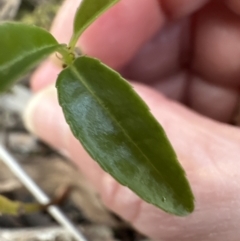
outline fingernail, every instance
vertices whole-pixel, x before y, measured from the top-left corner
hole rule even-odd
[[[54,85],[50,85],[50,86],[40,91],[32,97],[32,98],[29,102],[25,110],[23,115],[23,119],[26,129],[30,131],[32,133],[37,134],[36,126],[36,122],[35,121],[39,113],[38,111],[40,107],[48,108],[47,102],[49,101],[49,98],[56,98],[56,89]],[[44,118],[44,116],[41,117]]]

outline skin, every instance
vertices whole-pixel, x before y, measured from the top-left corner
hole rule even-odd
[[[196,208],[193,214],[183,218],[172,216],[144,202],[129,190],[116,182],[97,165],[86,153],[70,132],[57,103],[55,88],[50,85],[55,82],[59,69],[51,60],[45,62],[32,77],[32,89],[37,93],[26,109],[25,118],[27,127],[34,133],[73,160],[80,169],[93,184],[107,207],[128,221],[142,233],[154,239],[164,241],[214,241],[239,240],[240,232],[239,226],[240,218],[240,161],[240,129],[229,124],[233,118],[238,105],[240,78],[240,4],[238,0],[219,1],[193,0],[123,0],[101,17],[83,34],[78,44],[84,53],[96,57],[121,72],[124,76],[133,81],[133,86],[149,106],[152,112],[163,126],[178,155],[180,161],[186,172],[196,198]],[[68,0],[63,5],[53,25],[52,32],[60,42],[68,42],[71,34],[72,18],[79,1]]]

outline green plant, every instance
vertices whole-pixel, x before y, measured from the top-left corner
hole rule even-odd
[[[5,214],[12,215],[17,215],[27,213],[38,212],[36,211],[43,210],[44,208],[44,207],[36,203],[24,203],[16,201],[9,200],[9,199],[1,195],[0,196],[0,213],[1,215]]]
[[[76,13],[73,34],[69,44],[59,44],[50,33],[38,27],[15,23],[4,23],[0,25],[0,90],[4,91],[11,86],[18,77],[24,74],[43,59],[54,52],[61,54],[65,68],[60,74],[56,83],[59,101],[67,122],[76,138],[80,141],[91,157],[99,163],[101,167],[123,185],[127,186],[146,201],[170,213],[181,216],[191,213],[194,208],[194,198],[184,172],[177,159],[176,155],[161,126],[154,118],[146,105],[134,91],[129,83],[116,72],[96,59],[85,56],[77,57],[74,51],[78,39],[87,27],[100,15],[110,7],[119,1],[117,0],[83,0]]]

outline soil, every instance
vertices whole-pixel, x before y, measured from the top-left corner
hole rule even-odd
[[[84,234],[89,240],[108,241],[120,240],[127,241],[142,241],[147,239],[134,230],[125,222],[104,207],[96,192],[71,163],[33,135],[29,134],[24,127],[21,118],[21,114],[27,101],[31,95],[28,85],[29,81],[29,75],[18,82],[18,85],[8,93],[0,97],[0,140],[8,149],[11,154],[15,156],[21,165],[43,190],[51,197],[58,196],[59,191],[71,186],[75,187],[70,193],[60,204],[61,209]],[[6,241],[48,241],[73,240],[67,232],[55,222],[47,212],[43,211],[34,214],[30,214],[15,216],[0,216],[0,240]],[[0,0],[0,21],[7,20],[16,20],[40,26],[49,29],[51,22],[59,7],[62,1],[58,0]],[[7,167],[0,161],[0,193],[13,200],[17,200],[25,202],[35,202],[33,197]]]

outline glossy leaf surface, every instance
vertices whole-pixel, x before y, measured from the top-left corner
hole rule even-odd
[[[21,202],[15,201],[10,200],[5,197],[1,195],[0,196],[0,216],[1,214],[14,215],[19,215],[25,213],[30,213],[39,211],[43,208],[38,204],[26,204]]]
[[[28,71],[33,67],[40,61],[45,58],[53,52],[57,50],[60,46],[51,34],[46,31],[45,30],[35,26],[26,25],[20,23],[6,22],[1,24],[0,25],[0,92],[4,91],[13,84],[13,82]]]
[[[75,43],[79,37],[88,26],[98,18],[101,14],[112,6],[120,0],[82,0],[80,5],[76,13],[74,21],[74,34],[71,40]]]
[[[173,149],[166,136],[162,128],[152,115],[146,105],[134,91],[128,82],[123,79],[118,73],[112,70],[97,60],[87,57],[79,57],[72,65],[62,71],[57,80],[57,86],[60,105],[62,106],[65,117],[71,129],[75,136],[82,144],[94,160],[98,162],[105,171],[109,173],[123,185],[127,186],[140,196],[144,200],[155,205],[168,212],[176,215],[183,216],[193,211],[194,207],[194,198],[184,172],[178,161]]]

